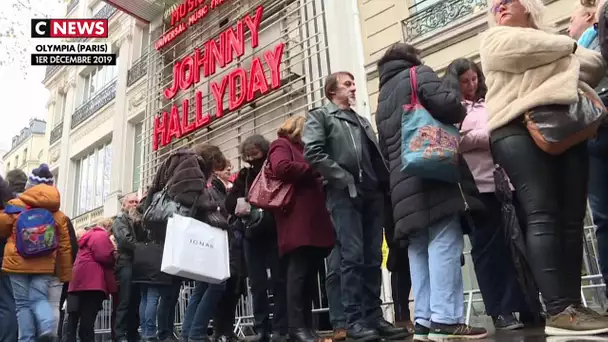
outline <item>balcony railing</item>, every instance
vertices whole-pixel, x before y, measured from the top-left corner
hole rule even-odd
[[[410,8],[411,15],[403,21],[404,31],[406,38],[406,42],[424,35],[428,33],[444,27],[464,17],[486,10],[488,5],[486,0],[444,0],[426,7],[425,2],[430,2],[433,0],[423,0]],[[417,12],[416,8],[425,8]]]
[[[79,1],[80,0],[71,0],[68,4],[66,14],[70,14],[71,11],[78,5]]]
[[[84,213],[72,219],[72,222],[75,229],[84,228],[92,224],[96,223],[103,218],[103,214],[104,206],[99,207]]]
[[[96,19],[108,19],[114,14],[117,12],[117,9],[113,6],[106,4],[103,8],[96,13],[94,14],[93,18]]]
[[[49,144],[53,145],[52,144],[57,141],[62,137],[63,127],[63,121],[62,121],[56,125],[52,130],[50,134],[50,139]]]
[[[85,103],[77,108],[72,116],[71,127],[73,129],[92,116],[99,110],[115,98],[116,94],[117,81],[114,80]]]
[[[50,65],[46,67],[46,68],[44,80],[45,81],[47,80],[55,74],[61,67],[61,65]]]
[[[148,54],[144,53],[138,60],[136,60],[128,71],[127,80],[127,87],[129,87],[135,83],[140,79],[147,73],[148,61]]]
[[[114,15],[117,11],[115,7],[108,4],[106,4],[103,8],[93,15],[94,20],[95,19],[110,19],[110,17]],[[88,40],[88,38],[78,38],[73,40],[75,42],[83,42]]]

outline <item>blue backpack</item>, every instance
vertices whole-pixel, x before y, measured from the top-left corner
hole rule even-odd
[[[12,205],[7,205],[4,211],[8,214],[17,214],[18,216],[15,225],[15,235],[17,252],[24,258],[33,258],[48,255],[58,248],[57,227],[55,220],[51,212],[42,208],[24,208]]]

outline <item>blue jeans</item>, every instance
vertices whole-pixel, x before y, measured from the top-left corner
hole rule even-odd
[[[335,246],[327,258],[328,268],[326,278],[326,290],[329,308],[329,317],[331,325],[334,330],[346,328],[346,318],[344,312],[344,307],[342,301],[341,278],[340,274],[341,258],[340,247]]]
[[[39,275],[9,274],[10,279],[16,306],[19,329],[19,341],[28,342],[32,342],[36,341],[36,331],[40,334],[54,334],[55,322],[55,315],[49,302],[48,294],[50,285],[53,281],[55,277],[48,275]]]
[[[608,283],[608,177],[608,129],[603,127],[598,130],[596,138],[589,141],[588,145],[589,149],[589,178],[588,197],[594,223],[597,227],[596,232],[598,247],[600,270],[606,283]]]
[[[459,216],[455,215],[443,219],[434,223],[426,229],[419,230],[409,235],[409,243],[408,251],[411,273],[411,277],[414,296],[414,322],[426,327],[430,327],[430,321],[443,324],[453,324],[464,323],[464,292],[460,258],[464,247],[464,240]]]
[[[207,331],[210,319],[212,318],[218,303],[222,296],[225,288],[225,282],[220,284],[211,284],[197,281],[193,292],[188,302],[182,326],[182,338],[188,338],[192,340],[204,340],[208,336]]]
[[[0,272],[0,341],[6,341],[13,342],[17,340],[17,333],[18,331],[15,301],[13,295],[12,288],[9,275],[1,271]]]
[[[157,319],[158,305],[162,288],[160,285],[151,285],[142,283],[140,286],[141,296],[139,309],[141,333],[142,337],[149,339],[157,337]]]
[[[346,321],[349,327],[356,323],[373,324],[382,318],[381,302],[380,297],[382,276],[381,272],[384,211],[384,195],[379,192],[370,192],[361,194],[355,198],[351,198],[347,190],[341,190],[333,188],[326,188],[327,206],[330,212],[337,236],[336,247],[340,249],[341,259],[340,268],[342,299]]]

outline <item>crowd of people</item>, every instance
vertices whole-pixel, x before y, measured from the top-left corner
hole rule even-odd
[[[334,340],[400,340],[412,335],[417,341],[486,338],[487,330],[465,324],[464,292],[461,265],[466,233],[472,242],[471,254],[486,310],[498,331],[543,326],[547,335],[594,335],[608,333],[608,318],[581,304],[582,228],[588,198],[596,224],[602,274],[608,279],[608,256],[605,169],[607,157],[605,125],[589,136],[549,142],[541,135],[565,129],[566,121],[541,121],[547,117],[573,116],[579,121],[606,112],[600,101],[608,102],[603,56],[606,5],[584,2],[573,12],[568,36],[555,34],[543,20],[545,8],[541,0],[495,0],[491,7],[491,28],[481,36],[480,65],[462,57],[451,62],[442,78],[422,62],[419,51],[411,45],[396,42],[378,61],[379,81],[376,133],[368,120],[355,112],[356,83],[351,72],[331,73],[325,80],[326,105],[311,109],[306,117],[291,116],[280,126],[273,142],[258,134],[247,137],[240,146],[240,159],[247,164],[232,177],[232,165],[216,145],[200,144],[174,151],[161,165],[142,199],[133,194],[125,195],[119,215],[77,231],[61,209],[61,199],[48,166],[43,163],[29,175],[12,169],[0,183],[0,237],[3,243],[0,279],[0,341],[94,341],[96,319],[105,299],[113,298],[112,339],[118,341],[238,341],[234,331],[236,306],[242,295],[251,293],[256,342],[321,341],[313,323],[313,303],[320,269],[327,260],[326,291]],[[228,232],[230,278],[219,283],[195,281],[178,335],[174,318],[184,279],[160,271],[168,223],[147,221],[145,214],[162,194],[186,209],[192,218]],[[387,238],[396,324],[386,321],[380,305],[382,242]],[[278,205],[266,208],[256,207],[260,178],[269,179],[284,191]],[[517,266],[505,231],[520,228],[525,244],[525,267]],[[513,221],[505,220],[506,208],[513,207]],[[413,291],[414,315],[410,315],[409,291]],[[532,288],[520,280],[529,272]]]

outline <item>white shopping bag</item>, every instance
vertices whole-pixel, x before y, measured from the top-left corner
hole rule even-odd
[[[161,271],[173,275],[190,279],[216,284],[220,283],[230,278],[229,255],[229,245],[227,232],[192,218],[174,214],[168,221],[165,242],[161,267]]]

